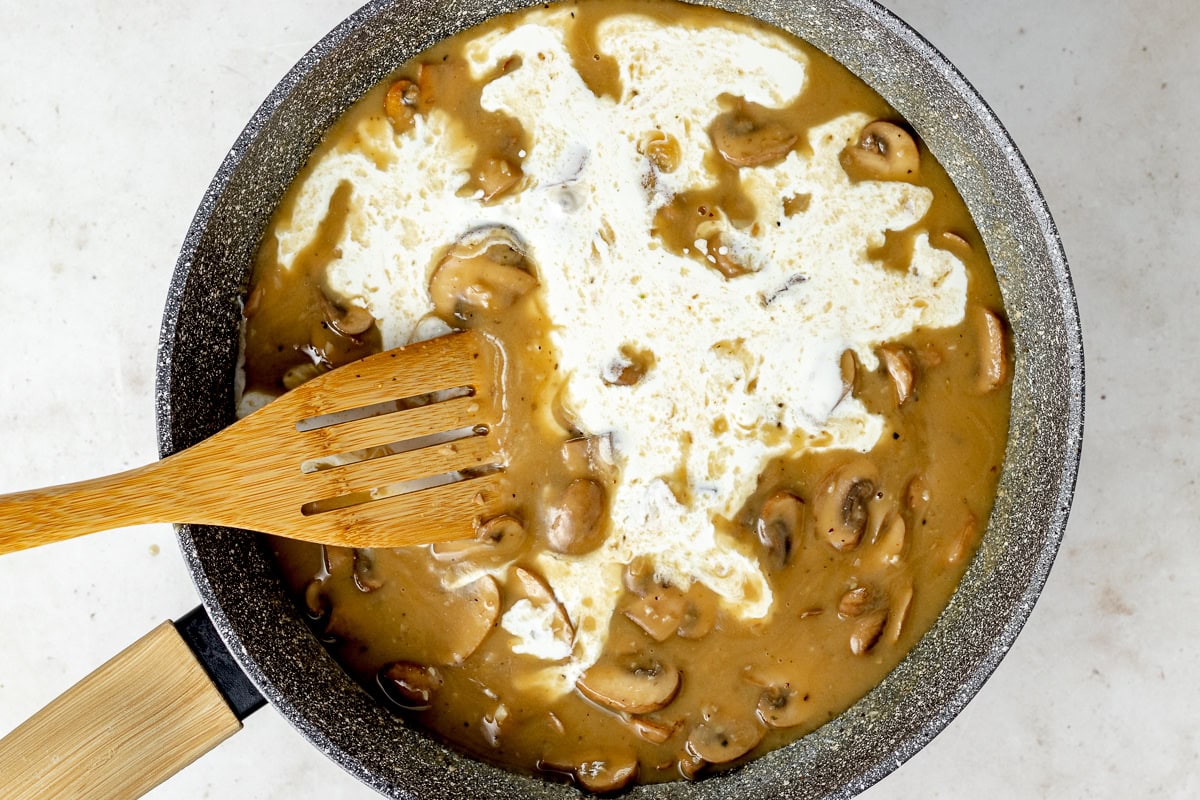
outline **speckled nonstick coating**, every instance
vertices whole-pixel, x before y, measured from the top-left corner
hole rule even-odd
[[[1075,297],[1056,228],[1027,166],[997,119],[960,74],[921,37],[871,0],[716,1],[709,4],[759,17],[815,43],[865,79],[903,114],[949,171],[976,219],[995,264],[1014,331],[1016,354],[1012,425],[999,496],[979,553],[937,625],[884,682],[850,710],[804,739],[733,771],[700,780],[634,788],[627,795],[638,798],[847,798],[882,778],[941,731],[990,676],[1023,625],[1046,579],[1066,524],[1081,448],[1084,385],[1082,345]],[[326,37],[282,80],[250,121],[217,173],[187,234],[167,300],[158,366],[157,413],[162,454],[191,445],[231,422],[240,302],[257,243],[273,208],[324,131],[353,100],[405,59],[446,35],[531,2],[378,1],[364,7]],[[566,798],[580,795],[574,788],[510,774],[449,751],[382,708],[343,672],[306,626],[257,536],[236,530],[183,526],[178,537],[203,601],[225,642],[268,700],[318,748],[383,795],[399,798]]]

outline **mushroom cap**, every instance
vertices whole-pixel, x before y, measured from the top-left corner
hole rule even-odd
[[[681,685],[681,672],[670,664],[646,654],[630,654],[595,664],[577,681],[576,687],[583,696],[611,710],[632,714],[646,714],[666,707],[677,695]]]

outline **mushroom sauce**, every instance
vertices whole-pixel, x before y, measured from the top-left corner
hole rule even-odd
[[[422,53],[369,93],[332,128],[281,204],[263,240],[246,300],[240,414],[325,370],[388,347],[466,327],[484,331],[501,353],[504,417],[496,432],[506,457],[507,512],[478,522],[476,540],[397,550],[346,550],[272,539],[283,573],[321,634],[347,669],[389,706],[475,757],[602,792],[729,767],[800,737],[837,715],[885,677],[941,613],[971,557],[990,513],[1007,436],[1011,356],[999,290],[981,239],[946,174],[890,107],[843,68],[796,38],[739,16],[657,0],[584,1],[503,16]]]

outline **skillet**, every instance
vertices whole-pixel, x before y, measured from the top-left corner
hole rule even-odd
[[[995,118],[957,72],[913,32],[868,0],[849,2],[711,3],[757,16],[792,31],[832,54],[875,87],[909,120],[955,179],[989,247],[1013,323],[1017,353],[1012,430],[997,506],[980,552],[946,614],[907,660],[866,699],[819,732],[727,776],[630,792],[637,797],[848,797],[877,780],[936,734],[981,686],[1017,634],[1044,582],[1064,527],[1078,461],[1082,424],[1082,350],[1072,287],[1052,220],[1024,163]],[[425,2],[369,4],[329,35],[272,92],[232,149],[202,203],[183,247],[164,315],[157,394],[160,448],[164,454],[192,444],[232,420],[232,385],[240,297],[257,241],[275,204],[324,130],[359,94],[413,53],[442,37],[498,12],[528,4]],[[345,676],[306,628],[295,605],[284,593],[265,548],[246,532],[182,527],[179,540],[205,606],[179,623],[186,637],[209,663],[229,646],[225,672],[214,666],[238,714],[248,713],[265,697],[321,750],[379,792],[393,797],[574,796],[566,787],[522,779],[449,753],[383,710]]]

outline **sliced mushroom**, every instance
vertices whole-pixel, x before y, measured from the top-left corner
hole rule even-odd
[[[796,143],[799,136],[779,123],[773,122],[760,125],[737,110],[717,116],[710,129],[710,136],[715,147],[726,162],[736,167],[753,167],[775,163],[786,157]]]
[[[888,609],[878,609],[857,619],[850,638],[850,649],[853,654],[861,656],[867,654],[876,644],[879,640],[888,616]]]
[[[774,570],[781,570],[789,564],[795,549],[799,544],[807,513],[804,501],[788,491],[778,491],[769,497],[763,504],[756,522],[756,531],[758,539],[764,549],[766,563]]]
[[[839,615],[844,618],[856,618],[863,615],[872,603],[873,593],[870,586],[860,586],[846,592],[839,601],[838,610]]]
[[[680,638],[694,640],[702,638],[712,630],[716,623],[718,608],[718,601],[715,593],[700,584],[695,584],[689,591],[686,597],[686,604],[683,616],[675,632]]]
[[[305,607],[310,618],[315,621],[320,621],[326,619],[330,610],[329,599],[325,593],[323,580],[313,579],[307,584],[304,591]]]
[[[443,684],[443,679],[436,667],[419,664],[409,661],[399,661],[385,665],[377,675],[378,684],[386,697],[400,708],[411,711],[425,711],[431,706],[434,695]]]
[[[385,112],[397,131],[402,133],[410,129],[414,124],[420,90],[416,83],[407,79],[399,79],[390,86],[385,96],[384,104]]]
[[[916,516],[922,515],[930,502],[932,497],[928,482],[923,474],[918,474],[909,481],[905,497],[908,509]]]
[[[356,588],[363,593],[369,593],[377,590],[383,586],[383,581],[375,574],[372,554],[366,549],[354,549],[353,576]]]
[[[865,459],[858,459],[835,470],[826,477],[813,498],[814,525],[817,536],[836,549],[842,551],[851,550],[858,546],[866,530],[869,517],[869,502],[875,491],[877,472],[873,465]]]
[[[484,560],[490,563],[500,563],[515,559],[523,547],[527,538],[524,526],[514,516],[502,515],[478,524],[475,539],[433,543],[430,547],[430,553],[434,559],[446,563],[456,563],[466,560]]]
[[[914,138],[899,125],[879,120],[866,125],[862,130],[857,141],[842,152],[841,161],[843,167],[852,180],[915,180],[919,171],[920,153]]]
[[[976,536],[978,525],[976,517],[968,510],[966,514],[966,518],[959,531],[950,541],[946,559],[949,564],[956,564],[965,559],[972,549]]]
[[[337,576],[350,573],[353,568],[354,552],[352,548],[324,545],[322,549],[322,559],[324,570],[328,575]]]
[[[633,714],[646,714],[667,706],[677,696],[681,683],[681,673],[677,668],[648,654],[629,654],[610,660],[602,661],[592,666],[576,683],[576,687],[582,695],[602,706],[618,712]]]
[[[600,483],[589,478],[580,478],[571,482],[550,510],[550,519],[547,532],[547,543],[554,552],[570,555],[579,555],[592,551],[602,543],[604,529],[603,520],[607,502],[605,489]]]
[[[603,794],[619,791],[632,783],[637,777],[639,764],[633,752],[608,752],[603,758],[589,758],[578,764],[574,770],[574,775],[580,786],[592,793]]]
[[[1007,378],[1008,369],[1004,323],[997,314],[986,308],[981,308],[977,315],[977,328],[980,345],[980,367],[978,384],[981,391],[986,392],[992,391],[1003,385]]]
[[[636,624],[657,642],[662,642],[674,635],[683,621],[687,608],[687,601],[683,593],[675,587],[667,586],[648,593],[640,597],[633,597],[625,606],[623,610],[624,615]]]
[[[875,551],[881,561],[888,565],[895,565],[901,560],[905,547],[907,535],[907,526],[902,516],[894,512],[888,512],[881,525],[875,541]]]
[[[842,381],[842,393],[839,399],[839,402],[852,393],[856,381],[858,364],[857,358],[853,350],[848,349],[842,352],[839,363],[839,367]]]
[[[682,720],[677,720],[673,722],[667,722],[649,717],[633,715],[626,715],[624,720],[637,736],[653,744],[662,744],[669,740],[680,727]]]
[[[248,297],[244,304],[242,312],[243,318],[249,319],[257,314],[261,307],[263,297],[265,293],[265,286],[260,283],[253,288],[249,293]]]
[[[519,167],[502,158],[491,157],[484,160],[479,166],[474,176],[474,184],[482,193],[482,201],[488,202],[507,192],[515,186],[523,175]]]
[[[655,567],[651,559],[643,554],[635,557],[625,566],[623,577],[623,583],[628,590],[638,596],[644,596],[669,585],[667,582],[659,580],[656,574]]]
[[[899,345],[890,344],[879,347],[888,374],[892,381],[896,405],[901,407],[912,396],[915,384],[915,377],[916,365],[911,351],[906,347]]]
[[[495,750],[501,747],[502,732],[507,721],[511,716],[508,707],[503,703],[498,703],[492,711],[483,715],[480,719],[480,731],[484,740]]]
[[[695,780],[701,771],[707,764],[705,760],[694,753],[686,745],[683,752],[679,754],[676,763],[677,770],[681,777],[689,781]]]
[[[809,694],[799,692],[787,682],[765,688],[756,706],[756,715],[766,726],[773,728],[787,728],[799,725],[809,719],[810,709],[806,704],[809,698]]]
[[[962,257],[966,256],[971,250],[971,245],[964,237],[955,232],[949,230],[945,230],[932,240],[937,244],[934,246],[940,246]]]
[[[446,643],[449,663],[460,664],[476,651],[498,620],[500,612],[500,592],[496,579],[490,576],[485,576],[458,591],[465,602],[455,603],[456,607],[465,609],[466,613],[457,615],[452,628],[447,630],[448,636]]]
[[[286,371],[282,377],[282,383],[285,389],[291,390],[320,375],[323,371],[320,367],[313,363],[309,362],[291,367]]]
[[[348,337],[358,336],[366,332],[375,323],[375,319],[366,309],[355,306],[341,307],[322,292],[319,296],[319,302],[324,319],[336,332]]]
[[[514,567],[513,572],[520,593],[532,605],[543,621],[544,631],[559,642],[563,650],[569,654],[575,634],[575,630],[566,611],[551,588],[542,576],[522,567]]]
[[[436,314],[443,320],[452,324],[470,319],[477,311],[498,312],[506,309],[537,285],[537,280],[527,269],[523,247],[512,232],[502,227],[491,227],[472,232],[450,248],[431,276],[429,290]]]
[[[568,474],[582,477],[592,475],[606,476],[612,474],[614,461],[612,440],[610,435],[576,437],[563,442],[560,451],[563,464]]]
[[[760,743],[766,731],[754,720],[719,713],[713,715],[693,728],[687,739],[687,749],[705,762],[715,764],[723,764],[739,758],[749,752]]]
[[[889,615],[887,629],[887,639],[893,643],[899,640],[910,609],[914,591],[912,581],[907,581],[892,592],[893,598],[892,605]]]

